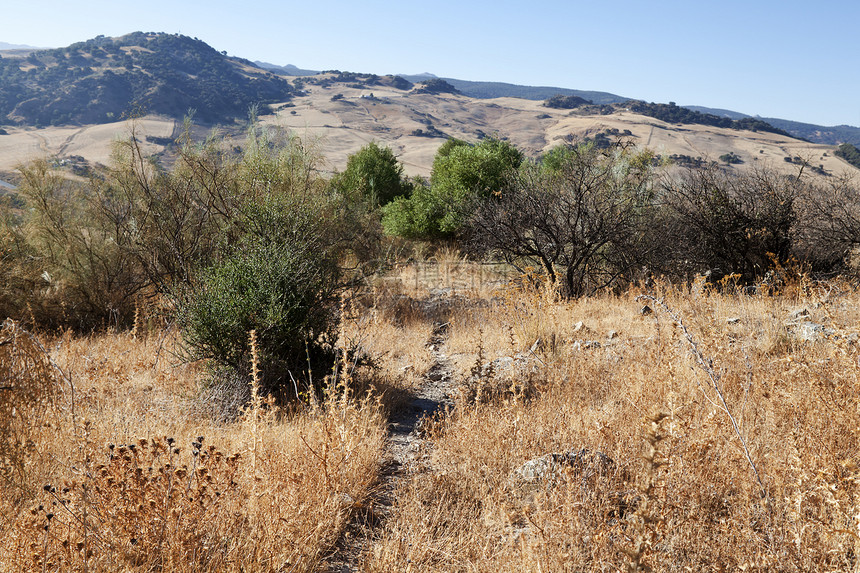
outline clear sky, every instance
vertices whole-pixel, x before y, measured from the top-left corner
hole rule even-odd
[[[142,2],[41,0],[9,0],[0,11],[0,42],[51,47],[63,46],[100,35],[116,36],[135,31],[180,33],[197,38],[232,55],[284,65],[382,74],[429,72],[443,77],[603,91],[656,102],[706,106],[825,125],[860,125],[860,8],[858,0],[698,0],[674,1],[594,0],[508,1],[432,0],[427,2],[372,0],[244,0],[147,0]]]

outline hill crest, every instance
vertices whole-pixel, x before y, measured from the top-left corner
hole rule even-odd
[[[63,48],[35,51],[23,58],[0,58],[0,123],[42,126],[109,122],[140,111],[180,118],[194,108],[198,120],[214,123],[246,118],[250,107],[260,103],[287,100],[292,92],[291,84],[279,76],[256,67],[246,60],[228,57],[198,39],[172,34],[135,32],[118,38],[98,37]]]

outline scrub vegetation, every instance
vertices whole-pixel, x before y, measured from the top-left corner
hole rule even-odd
[[[823,184],[762,169],[739,170],[714,164],[682,169],[623,139],[604,145],[578,141],[530,159],[505,140],[449,141],[439,149],[431,178],[406,180],[396,155],[374,141],[351,157],[344,172],[327,176],[315,146],[286,131],[252,124],[243,149],[217,135],[196,141],[189,126],[175,144],[170,166],[144,154],[137,131],[116,146],[113,163],[81,181],[38,161],[21,167],[18,192],[2,197],[0,310],[6,318],[0,331],[0,571],[675,571],[679,570],[838,571],[858,569],[858,367],[860,360],[856,246],[860,241],[860,195],[851,179],[831,177]],[[447,388],[435,411],[419,399],[433,385]],[[394,434],[416,410],[428,414],[403,437]]]

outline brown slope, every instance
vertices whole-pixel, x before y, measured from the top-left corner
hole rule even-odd
[[[474,142],[487,134],[505,138],[530,156],[536,156],[558,144],[599,134],[629,131],[635,144],[648,147],[664,156],[683,155],[717,161],[722,154],[735,153],[745,162],[735,169],[745,169],[755,165],[768,165],[787,172],[797,172],[798,166],[784,161],[784,157],[799,157],[836,175],[854,169],[832,154],[833,147],[809,143],[770,133],[742,131],[698,125],[675,125],[620,109],[609,115],[591,114],[546,108],[539,102],[515,98],[477,99],[451,94],[418,94],[385,86],[361,87],[334,84],[329,86],[305,85],[304,94],[292,100],[293,105],[261,118],[262,123],[286,127],[318,144],[330,170],[343,170],[348,156],[370,141],[390,146],[403,163],[407,174],[429,176],[436,149],[450,136]],[[127,126],[121,123],[80,128],[10,129],[8,135],[0,135],[0,171],[13,170],[16,164],[45,154],[62,156],[79,155],[92,162],[108,161],[111,141],[127,133]],[[173,121],[148,118],[141,125],[143,133],[164,137],[173,131]],[[235,129],[232,135],[241,143],[242,133]],[[153,153],[161,148],[152,145]]]

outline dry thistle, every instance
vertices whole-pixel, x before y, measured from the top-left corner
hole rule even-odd
[[[668,434],[664,433],[662,426],[663,421],[668,418],[668,414],[660,413],[649,419],[649,427],[646,433],[648,448],[645,458],[647,463],[644,483],[639,487],[640,499],[635,510],[629,515],[628,520],[633,526],[635,533],[632,547],[621,548],[629,560],[627,567],[628,572],[649,572],[653,569],[644,562],[647,555],[652,552],[661,534],[662,517],[655,491],[659,486],[659,469],[667,463],[660,447]]]

